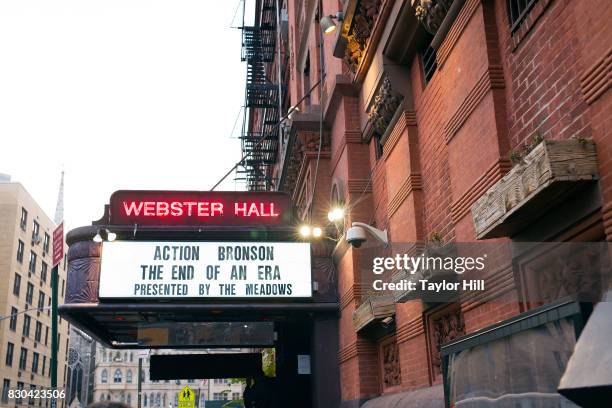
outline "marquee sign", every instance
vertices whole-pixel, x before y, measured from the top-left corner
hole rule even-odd
[[[110,224],[114,225],[167,226],[234,226],[281,225],[291,223],[291,203],[289,197],[283,193],[231,192],[165,191],[152,191],[122,190],[114,192],[110,200]]]
[[[99,294],[99,298],[266,298],[304,298],[312,296],[310,243],[265,242],[170,242],[116,241],[104,243],[102,249]]]

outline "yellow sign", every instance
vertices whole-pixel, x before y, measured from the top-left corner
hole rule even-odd
[[[178,408],[195,408],[195,402],[196,396],[193,390],[189,386],[185,386],[178,394]]]

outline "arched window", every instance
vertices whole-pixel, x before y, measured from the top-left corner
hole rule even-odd
[[[128,383],[132,383],[132,371],[128,369],[128,370],[126,374],[126,382]]]
[[[144,397],[144,405],[146,408],[148,400],[148,396],[145,392]]]
[[[110,393],[108,394],[106,399],[109,401],[111,400],[111,397]]]
[[[106,369],[104,369],[101,373],[101,383],[107,383],[108,381],[108,373]]]
[[[116,369],[116,370],[114,373],[113,382],[116,383],[121,383],[122,381],[122,374],[120,369]]]
[[[155,404],[155,400],[154,395],[152,392],[150,395],[149,402],[150,406],[153,406]]]
[[[105,397],[106,396],[102,393],[101,395],[100,393],[100,397],[99,399],[100,401],[104,401]]]
[[[120,395],[120,400],[121,402],[125,402],[125,394],[122,392]]]
[[[131,403],[131,394],[127,394],[127,399],[126,401],[129,406]]]
[[[156,398],[156,404],[159,405],[161,404],[161,394],[159,393],[157,393]]]

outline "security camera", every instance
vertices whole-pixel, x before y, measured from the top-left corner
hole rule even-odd
[[[347,230],[346,235],[346,241],[355,248],[359,248],[367,239],[366,232],[364,228],[357,226],[353,226]]]
[[[353,222],[351,227],[346,232],[346,241],[355,248],[359,248],[363,243],[367,241],[368,236],[368,232],[378,241],[382,243],[386,246],[388,245],[388,239],[386,230],[380,230],[364,223],[358,222]]]

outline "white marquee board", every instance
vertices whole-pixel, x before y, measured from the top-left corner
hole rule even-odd
[[[244,242],[171,242],[115,241],[104,243],[102,250],[99,294],[100,298],[289,298],[303,298],[312,296],[310,243]]]

